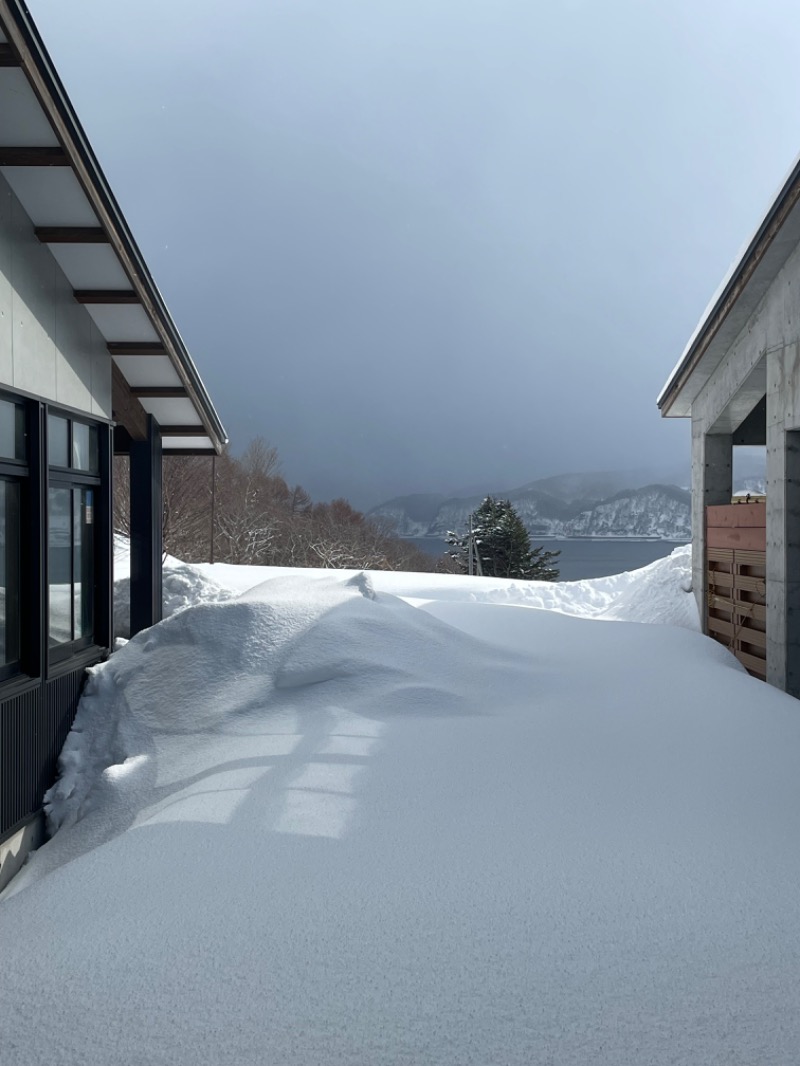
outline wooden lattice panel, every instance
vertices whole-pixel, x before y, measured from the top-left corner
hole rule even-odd
[[[729,648],[750,673],[762,680],[766,680],[766,551],[708,547],[707,552],[707,630],[709,635]]]

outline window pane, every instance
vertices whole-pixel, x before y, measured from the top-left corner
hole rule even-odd
[[[97,427],[85,425],[77,422],[73,422],[73,460],[72,464],[74,468],[82,471],[97,472],[98,466]]]
[[[19,485],[13,482],[0,481],[0,660],[4,664],[16,662],[19,658],[20,621],[19,577],[20,569],[20,520]]]
[[[49,465],[69,468],[69,424],[66,419],[53,415],[48,415],[48,447]]]
[[[94,526],[93,501],[94,489],[74,489],[73,495],[73,608],[75,623],[75,638],[92,635],[93,629],[93,532]]]
[[[71,490],[67,488],[50,488],[49,493],[49,582],[50,604],[49,632],[51,645],[63,643],[73,639],[72,613],[71,609],[72,595],[71,564],[72,560],[71,543],[72,522],[71,513]]]
[[[24,411],[21,405],[5,400],[0,400],[0,458],[25,459]]]

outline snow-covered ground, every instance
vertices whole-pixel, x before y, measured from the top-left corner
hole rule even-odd
[[[0,1062],[10,1064],[273,1064],[277,1066],[413,1064],[790,1064],[800,1048],[800,774],[800,716],[797,702],[747,676],[724,649],[696,632],[687,550],[632,574],[559,586],[425,575],[168,566],[172,618],[133,639],[93,672],[47,805],[55,835],[12,883],[0,904]]]

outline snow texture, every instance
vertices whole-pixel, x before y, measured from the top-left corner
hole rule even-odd
[[[272,1064],[276,1066],[414,1064],[609,1064],[790,1064],[800,1045],[800,851],[800,718],[795,700],[748,677],[726,650],[695,631],[686,552],[635,573],[559,587],[453,577],[201,567],[216,582],[207,598],[201,581],[185,583],[186,598],[201,601],[126,643],[92,673],[47,806],[54,835],[10,885],[0,904],[0,1062],[11,1064]],[[678,625],[651,625],[661,606]],[[220,588],[242,596],[211,603]]]

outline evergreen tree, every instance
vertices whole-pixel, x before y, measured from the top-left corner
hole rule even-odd
[[[470,516],[470,532],[460,535],[449,531],[445,541],[454,549],[445,554],[454,559],[463,573],[469,573],[470,542],[480,565],[476,570],[486,576],[532,580],[556,581],[560,573],[553,564],[561,552],[545,551],[542,547],[532,548],[527,530],[511,503],[488,496]]]

